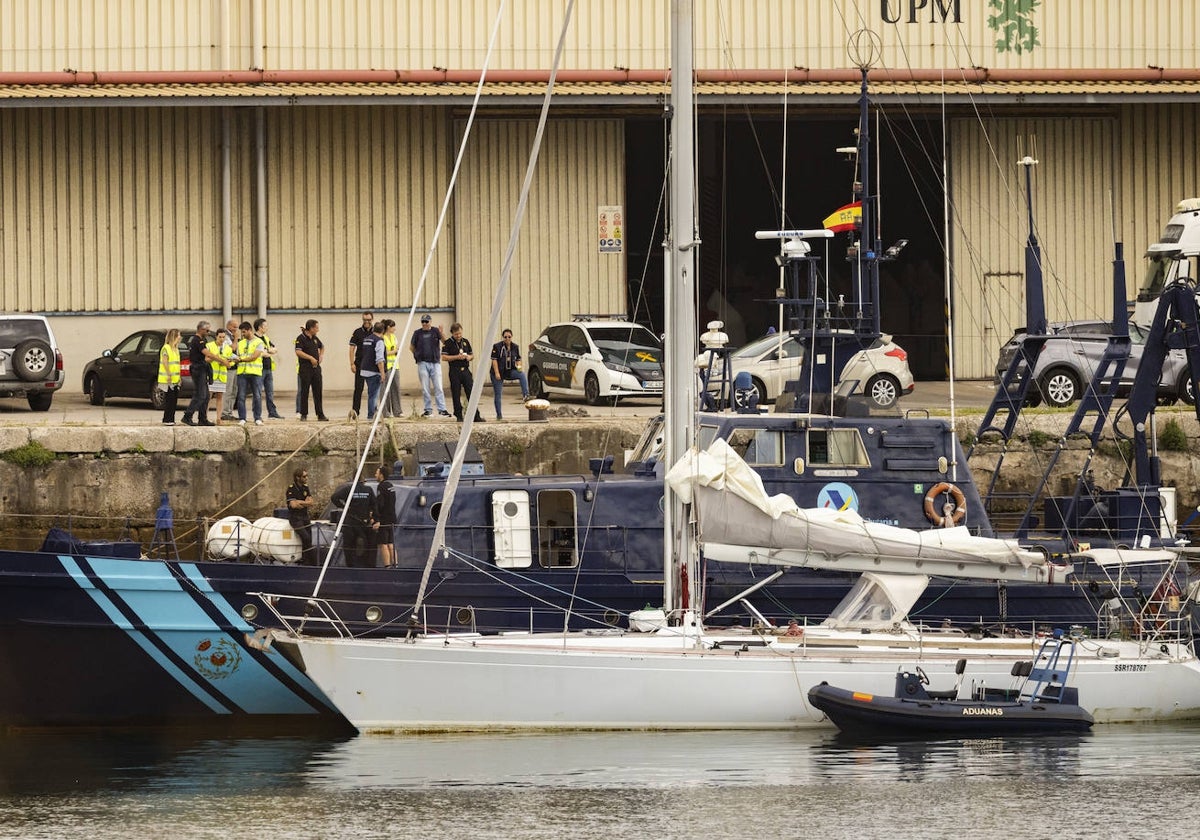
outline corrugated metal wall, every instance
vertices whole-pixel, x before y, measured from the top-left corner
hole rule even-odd
[[[1132,105],[1120,107],[1119,172],[1123,201],[1118,230],[1126,244],[1126,254],[1130,269],[1131,287],[1141,282],[1141,265],[1138,261],[1149,244],[1158,240],[1177,201],[1200,195],[1200,156],[1197,152],[1197,140],[1200,136],[1200,109],[1195,105],[1156,105]]]
[[[625,254],[598,253],[597,212],[600,205],[624,205],[624,133],[620,120],[574,120],[548,123],[518,248],[514,256],[509,297],[503,310],[502,326],[510,326],[522,347],[530,343],[544,326],[579,312],[625,312]],[[476,123],[455,199],[458,318],[479,349],[497,285],[536,126],[533,121],[485,121]]]
[[[477,68],[482,66],[491,25],[500,0],[288,0],[56,0],[0,3],[0,70],[239,69],[263,64],[269,69],[396,68]],[[1054,0],[1022,14],[1019,4],[996,5],[978,0],[749,0],[695,0],[697,68],[842,68],[854,65],[845,50],[852,32],[867,27],[880,35],[882,67],[1200,67],[1200,10],[1192,0]],[[669,0],[580,1],[568,39],[564,67],[592,69],[667,67]],[[565,0],[512,0],[508,6],[492,68],[549,68],[565,6]]]
[[[268,211],[269,295],[271,307],[309,310],[369,307],[392,309],[411,304],[443,201],[454,154],[445,109],[367,106],[268,110]],[[431,307],[453,307],[452,227],[447,230],[432,263],[420,304]]]
[[[1028,231],[1024,200],[1024,170],[1015,163],[1031,151],[1040,162],[1033,170],[1035,223],[1042,251],[1047,314],[1050,321],[1102,317],[1111,312],[1112,205],[1123,206],[1116,192],[1118,172],[1113,157],[1116,121],[1102,118],[1065,119],[999,119],[953,122],[951,156],[953,285],[955,300],[955,368],[961,378],[991,377],[998,349],[1024,321],[1024,246]]]
[[[0,129],[0,253],[5,281],[0,292],[0,308],[11,310],[92,311],[220,308],[219,109],[174,109],[44,109],[5,111]],[[239,186],[235,214],[235,277],[248,281],[249,240],[239,235],[246,230],[247,174],[244,157],[235,157],[234,184]]]

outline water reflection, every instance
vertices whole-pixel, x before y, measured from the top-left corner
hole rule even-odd
[[[443,838],[547,838],[648,835],[658,838],[693,837],[701,817],[705,835],[801,834],[937,837],[960,831],[979,837],[1006,837],[1051,815],[1065,836],[1140,836],[1150,808],[1156,833],[1191,833],[1193,819],[1181,805],[1200,797],[1200,724],[1168,727],[1100,727],[1090,736],[930,740],[880,744],[849,743],[833,733],[607,733],[213,739],[124,734],[0,737],[0,837],[257,837],[376,837],[403,831]]]

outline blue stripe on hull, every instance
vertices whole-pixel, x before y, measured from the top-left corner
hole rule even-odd
[[[91,594],[114,623],[126,631],[166,673],[217,714],[244,713],[255,715],[314,715],[323,711],[288,687],[243,645],[242,633],[230,634],[209,616],[163,562],[88,557],[86,561],[98,578],[123,601],[145,629],[137,629],[105,594],[93,584],[70,557],[59,557],[74,579]],[[311,684],[277,653],[269,655],[305,683]],[[314,689],[313,701],[327,708],[327,704]],[[238,618],[235,627],[251,628]],[[216,702],[209,692],[224,701]]]

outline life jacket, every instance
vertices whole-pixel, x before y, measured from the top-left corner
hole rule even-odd
[[[218,346],[217,342],[214,340],[207,343],[206,347],[211,354],[227,359],[232,357],[233,353],[232,345],[228,343]],[[227,381],[228,369],[226,365],[210,360],[209,364],[212,371],[213,383],[223,383]]]
[[[398,341],[396,335],[391,333],[385,333],[383,337],[385,348],[386,370],[390,371],[395,365],[398,352]]]
[[[170,386],[181,384],[181,360],[178,346],[164,345],[160,354],[160,363],[157,381],[159,385]]]
[[[256,359],[249,361],[239,361],[237,367],[237,375],[254,375],[261,376],[263,372],[263,360],[261,355]],[[237,342],[237,353],[238,357],[250,356],[258,349],[263,348],[263,342],[255,336],[249,339],[243,338]]]

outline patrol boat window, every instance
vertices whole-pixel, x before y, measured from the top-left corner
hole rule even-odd
[[[729,440],[731,446],[749,465],[781,465],[783,461],[783,437],[781,431],[776,430],[739,428],[732,433]]]
[[[548,490],[537,493],[538,517],[538,548],[539,565],[545,568],[574,568],[578,563],[575,493],[569,490]]]
[[[808,464],[815,466],[843,466],[866,467],[871,466],[857,429],[811,429],[808,433]]]

